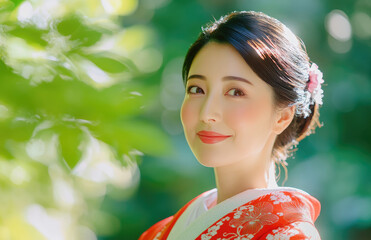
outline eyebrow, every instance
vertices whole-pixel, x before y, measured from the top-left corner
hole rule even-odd
[[[245,82],[253,86],[254,86],[250,81],[244,78],[236,76],[226,76],[222,78],[223,81],[234,80]],[[202,75],[196,74],[192,74],[194,75],[189,76],[187,80],[191,79],[195,79],[206,80],[206,77]]]

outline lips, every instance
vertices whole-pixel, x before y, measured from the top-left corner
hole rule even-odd
[[[231,135],[224,135],[216,132],[208,131],[199,131],[197,134],[202,142],[206,143],[207,144],[213,144],[224,140],[227,138],[231,137]]]

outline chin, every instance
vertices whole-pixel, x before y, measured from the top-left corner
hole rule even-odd
[[[216,168],[215,163],[206,161],[201,161],[197,159],[200,164],[205,167],[214,168],[215,166]]]
[[[213,157],[207,156],[209,157],[202,156],[204,157],[195,154],[197,161],[202,165],[206,167],[215,168],[213,167],[218,167],[229,164],[225,162],[225,159],[227,158],[221,159],[219,155],[218,159],[217,157]]]
[[[192,141],[189,145],[192,152],[195,157],[200,164],[206,167],[221,167],[219,166],[227,165],[231,163],[230,161],[231,159],[235,159],[233,155],[231,155],[229,151],[226,151],[226,147],[223,145],[218,146],[218,144],[209,144],[211,145],[200,143],[198,139],[197,141]]]

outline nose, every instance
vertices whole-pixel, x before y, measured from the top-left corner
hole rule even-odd
[[[217,97],[213,97],[212,95],[208,95],[205,99],[202,106],[200,117],[202,122],[207,123],[217,122],[221,120],[221,107]]]

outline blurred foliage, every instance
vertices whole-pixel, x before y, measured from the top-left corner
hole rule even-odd
[[[371,234],[371,180],[369,176],[371,169],[371,129],[369,125],[371,121],[371,29],[371,6],[369,0],[345,1],[301,1],[197,0],[163,1],[167,4],[156,10],[147,25],[153,26],[160,37],[164,55],[164,63],[158,74],[158,83],[161,87],[161,99],[162,111],[158,115],[162,121],[162,127],[169,133],[175,145],[175,156],[158,158],[145,156],[141,166],[141,183],[138,191],[130,200],[118,203],[106,199],[105,206],[119,215],[122,223],[121,233],[105,239],[137,239],[140,234],[156,222],[173,214],[188,201],[202,192],[215,187],[213,171],[200,165],[191,152],[185,140],[179,118],[179,111],[184,94],[181,78],[181,67],[186,51],[196,38],[203,25],[223,15],[235,10],[250,10],[261,11],[280,20],[303,40],[312,61],[317,63],[324,75],[324,104],[320,111],[320,121],[325,125],[300,143],[294,157],[288,160],[288,180],[284,185],[300,188],[318,198],[322,205],[321,214],[316,223],[323,239],[368,239]],[[135,14],[138,21],[150,11],[143,0]],[[280,179],[280,185],[285,177],[283,172]]]
[[[205,168],[198,164],[185,140],[179,116],[179,111],[184,95],[181,76],[181,67],[186,51],[196,38],[203,25],[234,10],[250,10],[261,11],[282,21],[304,41],[311,60],[317,63],[324,74],[324,96],[320,119],[325,125],[300,143],[294,157],[288,161],[289,176],[285,186],[299,187],[319,199],[322,205],[321,214],[316,223],[323,239],[368,239],[371,234],[371,180],[369,176],[371,169],[371,127],[371,67],[371,5],[369,0],[344,1],[326,0],[305,1],[191,0],[22,0],[12,1],[0,0],[0,190],[0,239],[99,239],[103,240],[134,239],[156,222],[173,214],[188,201],[202,192],[215,187],[212,169]]]
[[[137,65],[132,56],[152,48],[147,39],[149,30],[139,24],[124,29],[119,23],[120,16],[131,13],[137,8],[137,1],[86,1],[82,0],[40,1],[0,1],[0,184],[1,188],[0,207],[0,239],[8,240],[43,239],[97,239],[97,234],[109,235],[120,229],[119,220],[110,213],[100,210],[100,203],[107,196],[117,199],[127,199],[139,185],[139,170],[136,164],[143,154],[161,156],[169,151],[170,142],[164,132],[147,118],[154,107],[152,103],[158,87],[144,84],[144,76],[157,68],[160,64]]]

